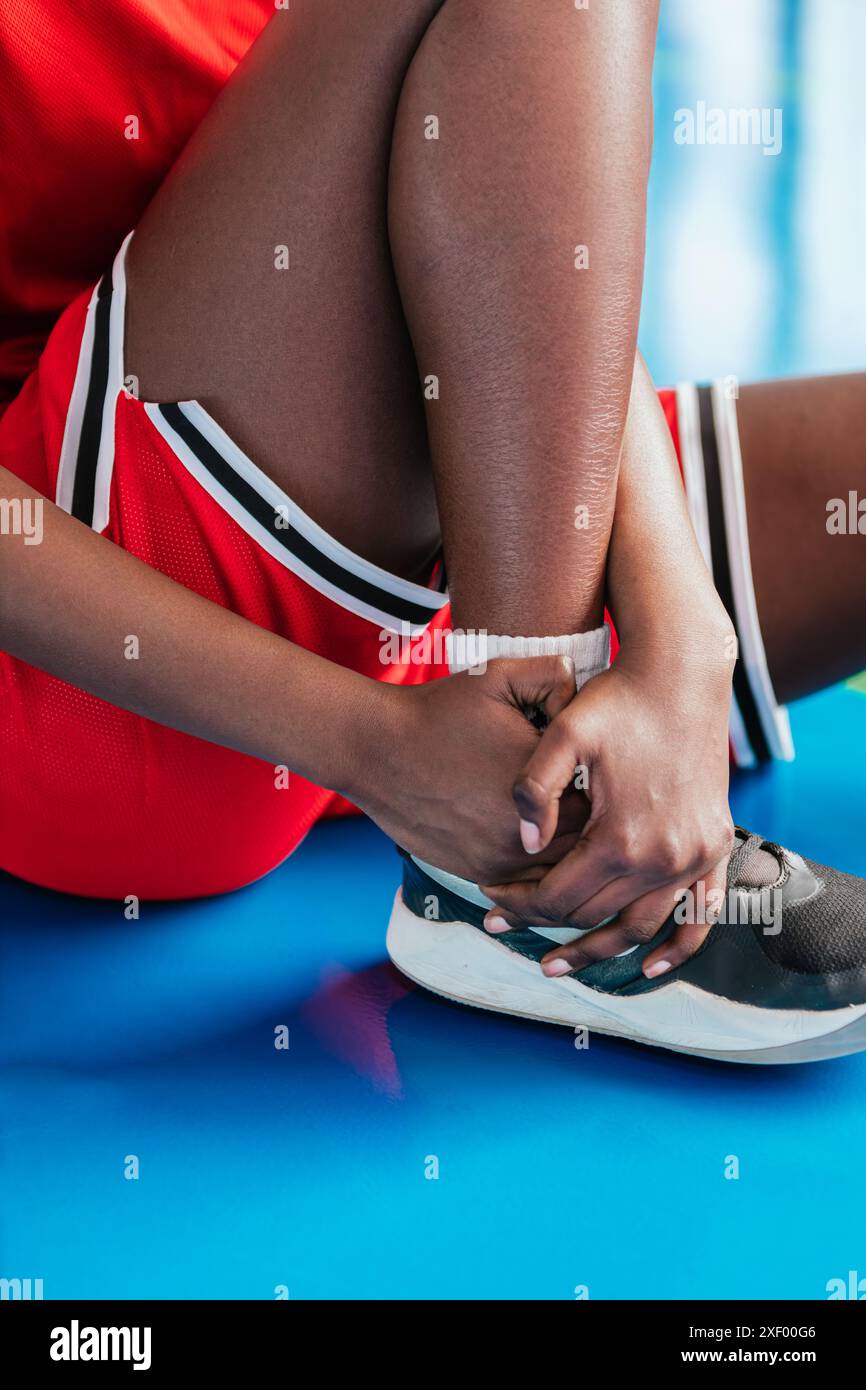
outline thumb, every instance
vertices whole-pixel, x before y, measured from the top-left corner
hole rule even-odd
[[[501,673],[506,683],[513,703],[538,727],[546,727],[575,697],[576,689],[574,664],[571,658],[563,656],[542,656],[529,658],[525,657],[503,661]]]
[[[543,733],[535,750],[512,788],[512,794],[520,816],[521,842],[528,853],[537,853],[548,845],[557,829],[560,797],[575,786],[576,765],[580,761],[589,762],[593,746],[588,728],[581,727],[580,756],[572,722],[559,714]]]

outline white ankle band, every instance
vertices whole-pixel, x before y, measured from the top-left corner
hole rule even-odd
[[[451,674],[485,665],[498,658],[518,658],[562,655],[572,659],[575,669],[576,688],[580,689],[590,679],[610,666],[610,629],[606,624],[597,629],[579,634],[543,637],[500,636],[478,631],[470,632],[454,631],[446,634],[446,651]]]

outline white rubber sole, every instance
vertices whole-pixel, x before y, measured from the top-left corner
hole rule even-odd
[[[570,977],[555,979],[543,976],[537,964],[467,923],[427,921],[406,908],[398,889],[388,927],[387,947],[391,960],[411,980],[444,997],[479,1008],[601,1033],[669,1050],[731,1062],[765,1064],[816,1061],[866,1050],[866,1004],[825,1011],[774,1010],[733,1003],[677,980],[647,994],[625,997],[603,994]]]

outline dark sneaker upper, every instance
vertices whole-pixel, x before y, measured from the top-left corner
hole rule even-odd
[[[673,914],[650,943],[583,969],[573,977],[601,992],[630,995],[666,988],[674,980],[685,981],[716,996],[764,1008],[826,1010],[866,1003],[866,881],[805,859],[773,843],[739,828],[728,871],[728,890],[721,917],[695,955],[684,964],[651,981],[642,974],[641,964],[650,951],[670,936],[678,922]],[[482,930],[486,908],[479,894],[467,897],[460,890],[460,880],[432,871],[401,851],[404,859],[403,901],[416,915],[438,921],[464,921]],[[516,929],[495,939],[505,947],[539,962],[563,936],[550,927]],[[779,870],[774,881],[754,866],[769,853]]]

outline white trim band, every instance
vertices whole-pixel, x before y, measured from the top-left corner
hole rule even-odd
[[[712,385],[712,401],[724,503],[725,525],[732,588],[741,648],[740,653],[772,756],[780,761],[792,761],[795,755],[788,712],[776,699],[767,663],[753,582],[742,462],[735,400],[724,381],[716,380]]]
[[[579,634],[540,637],[500,636],[483,632],[450,631],[446,637],[446,649],[449,667],[452,674],[487,665],[490,661],[500,658],[534,658],[548,656],[565,656],[573,660],[577,690],[610,666],[610,629],[605,623],[600,628]]]

